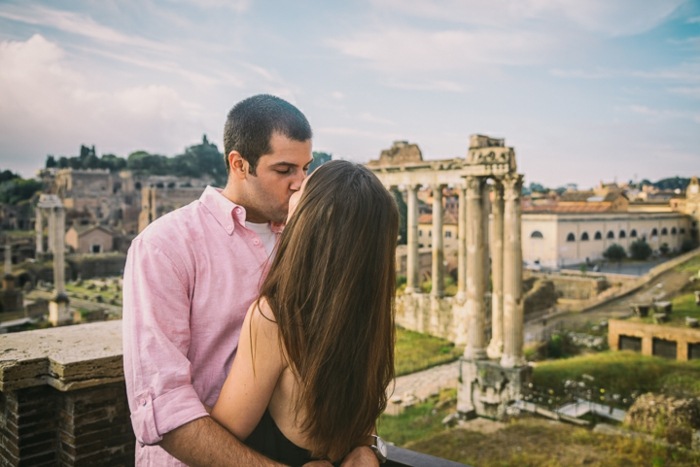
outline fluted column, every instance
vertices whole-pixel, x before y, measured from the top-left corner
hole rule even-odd
[[[35,258],[38,258],[40,254],[44,253],[43,242],[43,213],[41,208],[37,207],[35,211],[35,221],[36,243],[36,253]]]
[[[526,363],[523,357],[524,329],[524,310],[522,286],[522,256],[521,233],[521,210],[520,201],[523,178],[521,174],[511,174],[503,177],[504,191],[504,256],[503,260],[504,326],[504,345],[501,365],[508,368],[521,366]]]
[[[492,214],[490,251],[491,257],[491,276],[492,284],[491,307],[491,339],[487,349],[487,353],[490,359],[498,359],[502,356],[503,346],[503,244],[504,222],[503,213],[504,209],[503,186],[499,180],[493,186],[493,201],[491,207]]]
[[[457,290],[457,300],[461,302],[466,298],[466,275],[467,271],[466,264],[466,188],[461,185],[458,189],[458,267]]]
[[[444,245],[443,222],[443,194],[444,185],[438,184],[433,186],[432,225],[432,270],[431,281],[432,285],[431,292],[431,296],[439,298],[444,297],[444,272],[445,268],[444,261]]]
[[[486,359],[484,326],[485,320],[484,296],[486,281],[484,267],[484,257],[483,206],[482,199],[485,183],[483,179],[478,177],[468,176],[466,180],[467,229],[467,257],[466,310],[468,325],[468,340],[463,356],[468,359]]]
[[[409,185],[407,189],[407,249],[406,272],[407,283],[406,284],[406,293],[413,293],[420,290],[418,281],[419,275],[419,261],[418,238],[418,203],[417,194],[418,186],[414,185]]]

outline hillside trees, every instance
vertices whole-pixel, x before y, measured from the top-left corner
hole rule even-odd
[[[126,158],[120,157],[113,154],[104,154],[98,157],[94,146],[90,147],[81,144],[79,155],[71,157],[48,155],[45,164],[45,168],[70,168],[78,170],[105,169],[111,172],[116,172],[127,169],[143,175],[172,175],[197,178],[204,176],[212,176],[217,185],[222,186],[226,183],[226,171],[223,155],[214,144],[210,143],[204,134],[201,143],[187,147],[184,152],[173,157],[150,153],[142,150],[134,151]]]
[[[8,170],[0,171],[0,203],[15,205],[27,200],[31,199],[33,195],[42,189],[42,183],[34,179],[24,179],[18,175]]]

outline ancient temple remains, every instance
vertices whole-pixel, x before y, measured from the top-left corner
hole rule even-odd
[[[521,219],[520,200],[523,176],[517,173],[514,149],[506,146],[504,140],[481,135],[471,135],[466,158],[425,161],[417,145],[401,141],[382,153],[379,160],[370,162],[368,166],[388,188],[396,187],[405,192],[407,197],[406,289],[404,295],[397,298],[397,322],[411,329],[445,337],[466,346],[461,363],[461,374],[457,409],[464,417],[481,416],[502,419],[509,403],[519,397],[523,385],[529,380],[530,370],[523,357],[523,317]],[[443,190],[448,186],[458,190],[458,239],[457,296],[447,298],[444,293]],[[420,292],[418,269],[419,254],[417,193],[420,187],[430,187],[433,196],[432,215],[432,288],[428,298]],[[492,284],[490,295],[488,289],[489,277]]]
[[[36,211],[36,223],[37,257],[44,254],[43,241],[44,217],[48,215],[48,249],[52,256],[54,285],[54,295],[49,304],[49,321],[55,325],[67,324],[72,322],[68,296],[65,292],[65,211],[62,201],[57,195],[47,194],[41,194]]]

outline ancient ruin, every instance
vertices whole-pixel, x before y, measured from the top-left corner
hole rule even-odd
[[[370,162],[368,166],[388,188],[397,187],[407,193],[407,225],[406,288],[403,296],[397,297],[398,311],[397,321],[412,329],[446,337],[465,346],[462,362],[457,411],[464,417],[479,416],[502,419],[508,404],[519,396],[523,384],[529,379],[530,370],[523,357],[523,311],[520,200],[523,176],[517,173],[514,149],[506,146],[504,140],[472,134],[466,158],[424,161],[418,148],[405,142],[397,142],[392,149],[383,152],[379,160]],[[457,296],[445,298],[444,287],[443,208],[443,190],[448,186],[459,191]],[[418,269],[418,189],[422,186],[432,187],[432,286],[429,297],[420,292]],[[489,297],[487,288],[490,278],[493,286]]]
[[[48,243],[49,251],[52,255],[53,267],[54,296],[49,303],[49,320],[54,326],[71,323],[72,318],[69,306],[69,300],[65,290],[65,210],[61,199],[56,195],[42,194],[37,205],[36,216],[37,256],[43,251],[43,223],[44,215],[48,215]]]

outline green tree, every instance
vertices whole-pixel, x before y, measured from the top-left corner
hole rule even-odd
[[[649,258],[652,254],[652,250],[644,238],[640,238],[632,243],[629,248],[631,257],[636,260],[645,260]]]
[[[328,161],[332,160],[332,154],[321,152],[313,151],[312,156],[313,156],[313,160],[310,165],[307,171],[307,174],[311,174],[317,168]]]
[[[57,167],[58,164],[54,156],[52,155],[47,155],[47,159],[45,164],[45,168],[53,168]]]
[[[627,255],[624,248],[618,244],[613,244],[607,248],[603,254],[604,257],[611,261],[618,262],[622,261]]]
[[[394,197],[396,201],[399,213],[399,235],[398,244],[407,244],[407,206],[403,198],[402,194],[396,187],[392,187],[391,192]]]
[[[169,161],[169,165],[173,174],[182,176],[199,177],[206,175],[211,175],[214,179],[214,183],[219,186],[224,186],[226,182],[227,176],[223,153],[220,152],[215,144],[210,143],[204,134],[200,144],[190,146],[186,149],[184,154],[177,155]]]
[[[0,203],[15,205],[23,201],[29,200],[36,193],[42,189],[42,184],[40,181],[33,179],[23,179],[19,176],[0,183]]]

